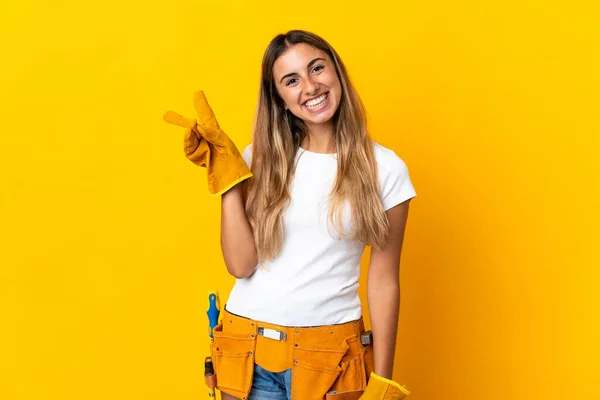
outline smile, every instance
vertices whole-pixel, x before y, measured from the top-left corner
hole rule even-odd
[[[310,111],[317,111],[323,108],[327,105],[328,93],[326,93],[322,95],[315,99],[310,100],[304,103],[303,106]]]

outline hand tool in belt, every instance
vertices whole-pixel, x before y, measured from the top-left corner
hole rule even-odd
[[[213,331],[218,322],[220,311],[218,292],[214,291],[209,293],[208,298],[208,309],[207,313],[209,324],[208,328],[209,336],[212,342],[214,336]],[[204,374],[206,383],[209,388],[209,393],[208,395],[209,399],[216,399],[215,388],[217,383],[212,360],[210,356],[205,358],[205,364],[204,362],[205,369]]]

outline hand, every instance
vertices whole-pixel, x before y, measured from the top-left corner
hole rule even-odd
[[[379,376],[373,372],[371,372],[367,387],[365,391],[359,399],[360,400],[399,400],[404,399],[411,393],[406,388],[391,380]]]
[[[168,111],[163,118],[166,122],[187,128],[184,137],[184,152],[187,158],[199,166],[206,167],[207,155],[209,151],[206,141],[218,146],[223,144],[221,139],[221,131],[213,111],[207,101],[203,91],[198,91],[194,97],[194,105],[198,116],[198,120],[184,117],[179,114],[172,111]]]
[[[212,110],[202,90],[194,94],[194,106],[198,116],[197,120],[184,117],[172,111],[168,111],[163,117],[166,122],[186,128],[184,139],[184,152],[187,158],[197,165],[208,168],[208,182],[210,194],[221,195],[238,183],[253,176],[234,143],[220,127]]]

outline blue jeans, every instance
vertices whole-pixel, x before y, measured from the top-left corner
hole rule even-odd
[[[276,373],[268,371],[256,364],[255,364],[253,381],[248,400],[291,400],[291,386],[292,370],[290,369]]]

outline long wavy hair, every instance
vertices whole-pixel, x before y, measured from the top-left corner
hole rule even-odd
[[[336,145],[337,159],[337,177],[330,194],[328,217],[341,236],[363,242],[377,249],[381,249],[387,240],[388,221],[381,202],[373,142],[368,134],[364,106],[350,80],[346,69],[339,55],[324,39],[310,32],[299,30],[294,30],[276,36],[267,47],[262,61],[261,82],[253,129],[251,169],[254,176],[243,184],[246,213],[254,234],[259,263],[276,258],[280,252],[284,241],[283,214],[290,201],[289,187],[294,175],[296,154],[304,139],[308,139],[308,130],[303,121],[284,108],[284,103],[276,89],[273,73],[274,63],[287,49],[299,43],[305,43],[328,54],[335,66],[342,90],[340,103],[333,117],[333,139]],[[352,227],[349,232],[344,232],[342,221],[342,212],[345,204],[349,205],[352,218]]]

